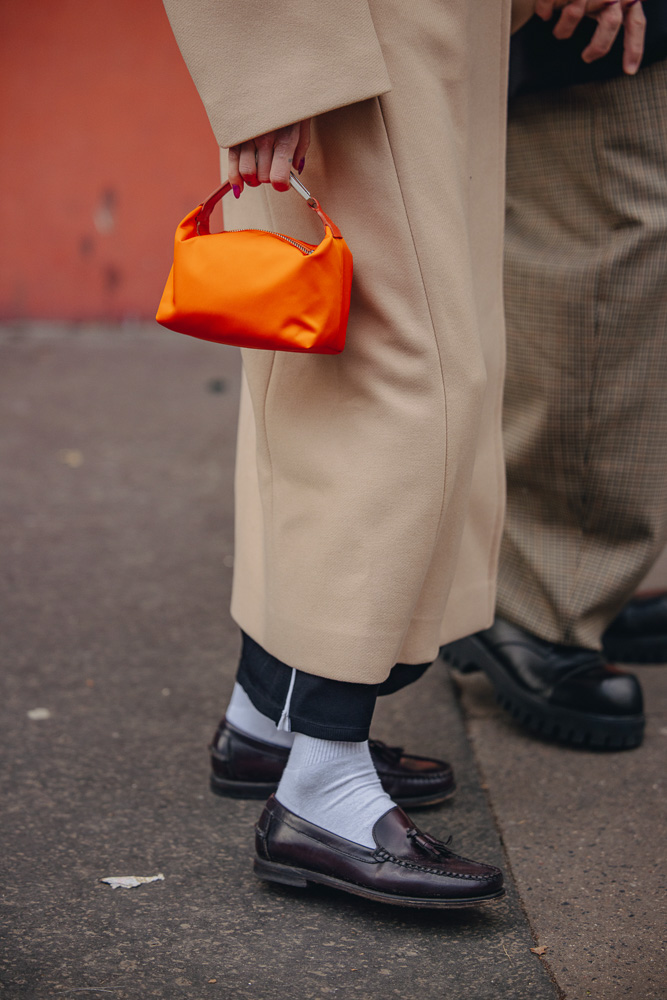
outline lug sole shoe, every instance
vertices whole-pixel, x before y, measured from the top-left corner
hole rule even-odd
[[[418,830],[399,806],[392,808],[379,819],[373,829],[375,848],[368,848],[333,834],[303,819],[286,809],[272,796],[267,803],[256,828],[255,874],[262,880],[303,888],[311,884],[323,885],[374,901],[407,907],[432,908],[460,908],[490,903],[504,896],[502,872],[498,868],[469,860],[456,855],[443,843]]]
[[[640,595],[629,602],[612,622],[602,637],[604,653],[610,661],[633,664],[667,664],[667,593],[659,593]]]
[[[595,651],[549,643],[501,619],[497,619],[491,628],[443,647],[441,653],[446,662],[465,673],[476,668],[483,670],[493,685],[498,703],[508,711],[517,723],[540,736],[573,746],[604,750],[632,749],[641,743],[645,724],[641,689],[637,678],[610,665]]]
[[[289,755],[289,750],[247,736],[222,719],[210,747],[212,771],[210,781],[211,790],[218,795],[239,798],[266,800],[276,790]],[[404,754],[402,748],[387,746],[380,741],[369,740],[371,756],[385,791],[401,806],[413,808],[435,805],[447,800],[454,794],[456,786],[451,766],[444,761]]]

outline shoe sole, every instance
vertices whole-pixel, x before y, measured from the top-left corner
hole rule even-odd
[[[219,796],[239,799],[266,800],[270,795],[275,793],[278,787],[277,783],[263,783],[234,781],[220,778],[214,774],[210,775],[210,788],[212,792]],[[447,793],[408,798],[394,798],[394,802],[404,808],[412,809],[438,805],[452,798],[457,790],[454,784]]]
[[[505,895],[504,887],[491,895],[464,899],[432,899],[417,897],[403,897],[374,890],[320,873],[285,865],[256,858],[254,862],[254,873],[261,880],[305,889],[311,884],[318,884],[337,889],[370,900],[391,905],[416,908],[458,909],[467,907],[485,905],[496,902]]]
[[[277,783],[242,782],[223,779],[211,773],[210,780],[210,790],[219,796],[240,799],[265,800],[278,789]]]
[[[497,701],[519,725],[546,739],[576,747],[612,751],[636,748],[642,743],[645,721],[643,715],[620,717],[584,713],[545,703],[544,699],[525,690],[502,668],[479,640],[473,636],[444,646],[441,651],[444,660],[463,673],[476,669],[482,669],[493,685]]]

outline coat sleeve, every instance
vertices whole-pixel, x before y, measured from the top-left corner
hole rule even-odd
[[[367,0],[163,0],[175,37],[202,100],[219,146],[229,147],[273,129],[387,92],[391,86]]]

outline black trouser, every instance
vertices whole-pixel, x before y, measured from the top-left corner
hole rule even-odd
[[[279,725],[281,719],[289,721],[284,728],[320,739],[359,742],[367,740],[377,695],[390,694],[417,680],[431,664],[396,664],[387,679],[380,685],[358,684],[323,678],[290,667],[268,653],[243,632],[243,643],[237,678],[238,682],[258,710]]]

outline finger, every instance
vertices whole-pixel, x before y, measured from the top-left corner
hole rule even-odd
[[[592,62],[607,54],[611,48],[623,23],[623,12],[619,2],[613,2],[605,10],[596,16],[598,24],[590,43],[583,51],[581,57],[586,64]]]
[[[310,143],[310,135],[311,123],[309,118],[299,123],[299,139],[294,154],[294,165],[300,175],[305,165],[305,159]]]
[[[257,151],[257,178],[259,183],[267,183],[270,179],[271,167],[274,151],[275,140],[277,133],[272,131],[257,137],[254,141]]]
[[[556,8],[555,0],[536,0],[535,7],[535,14],[545,21],[550,20]]]
[[[232,185],[234,197],[238,198],[243,190],[244,184],[243,179],[240,172],[239,165],[240,147],[236,146],[228,149],[228,178]]]
[[[646,18],[641,3],[637,0],[632,0],[624,7],[624,37],[623,68],[624,72],[631,75],[637,72],[641,64],[644,50],[646,27]]]
[[[572,0],[562,11],[553,32],[554,37],[560,40],[570,38],[586,13],[587,4],[587,0]]]
[[[290,186],[289,180],[290,170],[293,164],[295,150],[299,139],[300,127],[298,123],[277,130],[273,150],[273,156],[270,169],[270,182],[276,191],[287,191]]]
[[[256,187],[260,183],[257,177],[256,148],[254,140],[249,140],[240,145],[239,170],[243,179],[249,186]]]

